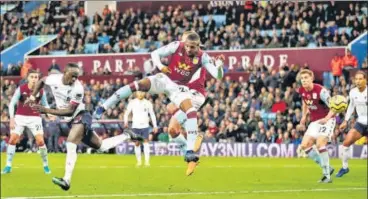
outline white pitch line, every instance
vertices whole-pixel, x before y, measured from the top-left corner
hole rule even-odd
[[[314,165],[256,165],[258,166],[252,165],[228,165],[208,166],[199,164],[198,168],[220,169],[225,168],[255,168],[253,167],[262,168],[311,168],[316,166]],[[81,167],[76,166],[75,168],[86,169],[124,169],[135,168],[137,167],[132,165],[130,166],[126,165],[118,166],[109,166],[103,165],[99,166],[95,165],[97,166],[79,166]],[[169,168],[187,168],[187,166],[179,165],[170,165],[164,166],[166,165],[162,165],[156,166],[152,165],[148,168],[162,168],[160,169]],[[39,169],[42,167],[38,166],[15,166],[12,168],[21,169]],[[356,165],[353,167],[360,168],[367,168],[367,166],[365,165]],[[51,169],[63,169],[66,167],[61,166],[57,166],[55,167],[51,167]]]
[[[208,192],[187,192],[165,193],[141,193],[133,194],[135,193],[127,194],[114,194],[92,195],[81,195],[59,196],[45,196],[23,197],[7,197],[3,199],[46,199],[69,198],[101,198],[124,197],[142,197],[165,196],[177,196],[182,195],[180,196],[186,195],[190,196],[197,195],[216,195],[239,194],[252,194],[275,193],[283,193],[306,192],[323,192],[346,191],[358,191],[367,190],[367,188],[359,187],[353,187],[349,188],[342,188],[308,189],[298,189],[276,190],[260,190],[250,191],[252,190],[246,191],[230,191]]]

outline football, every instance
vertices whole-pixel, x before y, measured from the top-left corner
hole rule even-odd
[[[341,95],[336,95],[332,97],[331,98],[329,102],[329,108],[336,113],[340,113],[344,112],[347,108],[348,107],[348,103],[347,98]]]

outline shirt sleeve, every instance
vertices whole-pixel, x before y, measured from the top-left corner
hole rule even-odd
[[[344,120],[346,121],[350,121],[349,120],[351,117],[355,109],[355,103],[353,97],[353,93],[354,92],[350,91],[349,96],[349,103],[345,116]]]
[[[132,111],[132,105],[133,101],[130,101],[128,105],[127,109],[124,114],[124,123],[128,123],[128,117]]]
[[[180,44],[180,42],[176,41],[157,49],[151,53],[152,63],[153,61],[154,66],[160,69],[161,71],[161,69],[166,66],[162,64],[161,59],[162,57],[166,57],[170,55],[175,53],[178,48]]]
[[[154,112],[152,103],[150,101],[149,103],[149,112],[154,129],[155,128],[157,128],[157,122],[156,117]]]
[[[9,114],[10,118],[14,118],[15,112],[15,107],[17,104],[21,96],[20,89],[19,87],[18,87],[15,92],[9,104]]]
[[[328,90],[322,87],[321,91],[320,92],[320,97],[323,102],[328,106],[329,105],[330,95],[330,94]]]
[[[49,108],[49,104],[48,104],[46,92],[43,92],[42,98],[41,99],[41,103],[44,107]]]
[[[47,76],[44,82],[46,85],[53,85],[55,81],[56,80],[60,77],[57,76],[60,74],[51,74]]]
[[[78,86],[74,89],[73,90],[70,102],[71,104],[76,105],[83,103],[84,94],[84,90],[82,86],[80,86],[82,85]]]
[[[222,65],[223,67],[223,62],[220,60],[216,60],[214,64],[213,61],[210,56],[206,53],[203,53],[202,58],[201,57],[203,66],[207,69],[206,70],[211,74],[211,76],[217,79],[222,79],[223,77],[223,70]]]

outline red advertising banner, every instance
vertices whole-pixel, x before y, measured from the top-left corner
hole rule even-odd
[[[323,71],[330,71],[330,62],[335,54],[343,55],[345,48],[342,47],[334,48],[317,48],[313,49],[303,48],[263,49],[228,51],[207,51],[211,57],[221,54],[225,54],[225,68],[230,70],[240,67],[248,68],[250,65],[262,63],[266,66],[277,70],[286,63],[290,65],[295,64],[304,65],[306,62],[315,73],[320,78]],[[102,54],[55,56],[30,56],[28,57],[34,68],[39,68],[43,74],[47,74],[47,71],[51,64],[54,58],[56,62],[62,69],[68,62],[74,62],[83,67],[86,74],[89,75],[101,69],[110,71],[114,75],[123,75],[126,70],[137,66],[144,72],[144,63],[150,59],[150,53],[126,53],[124,54]]]

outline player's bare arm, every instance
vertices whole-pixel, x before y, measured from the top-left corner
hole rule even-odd
[[[72,116],[76,109],[77,109],[78,105],[79,104],[70,104],[67,108],[63,109],[53,109],[47,108],[43,106],[39,105],[34,105],[33,108],[34,109],[40,112],[40,113],[44,113],[49,114],[60,116],[68,116],[68,117]]]
[[[304,101],[303,99],[302,104],[302,117],[300,123],[301,125],[305,126],[307,118],[309,114],[309,110],[307,105]]]

